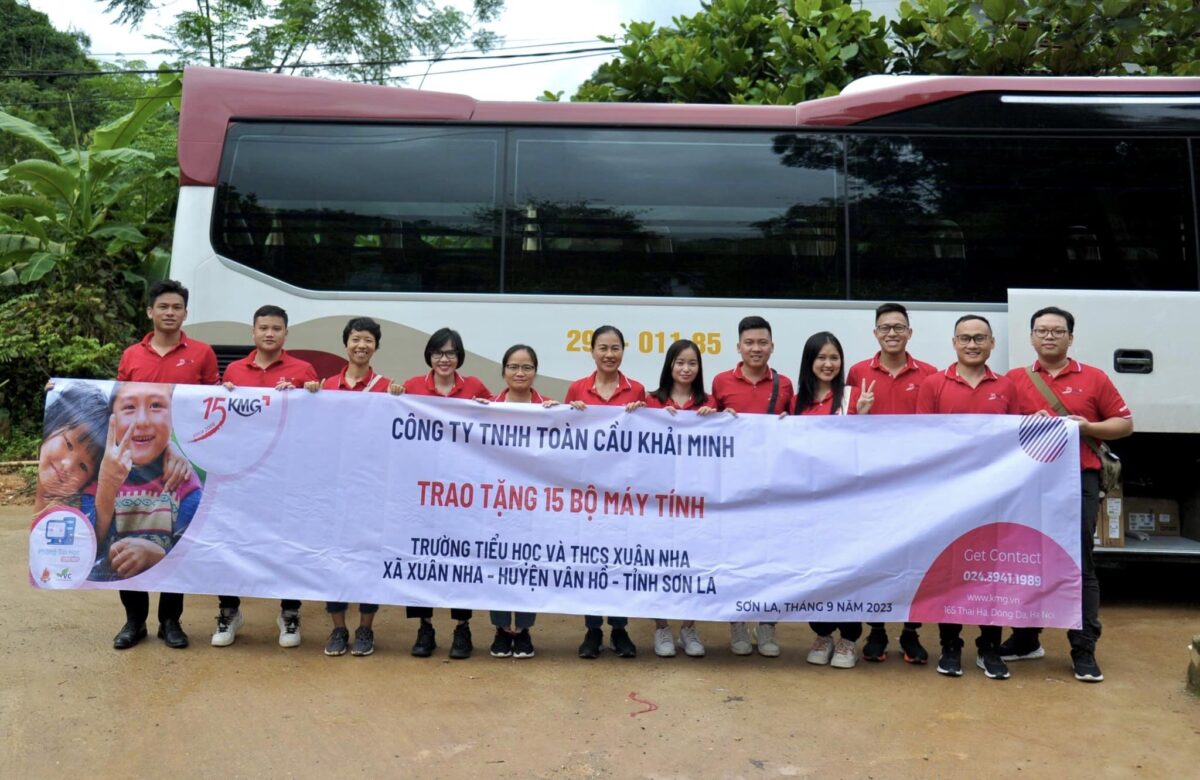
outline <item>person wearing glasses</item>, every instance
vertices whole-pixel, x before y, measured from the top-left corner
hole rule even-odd
[[[1018,414],[1015,386],[1008,376],[995,374],[986,364],[996,344],[990,324],[982,315],[968,314],[956,320],[952,342],[958,359],[944,371],[927,377],[919,387],[916,414]],[[1001,625],[981,625],[977,641],[977,664],[989,679],[1008,679],[1010,673],[1000,653]],[[963,645],[961,624],[939,623],[941,654],[937,667],[937,673],[954,677],[962,676],[961,657]]]
[[[415,395],[467,399],[490,399],[493,395],[477,377],[459,375],[458,370],[465,362],[465,350],[462,338],[458,332],[449,328],[441,328],[432,334],[424,350],[424,360],[431,370],[426,374],[414,376],[403,383],[403,393]],[[406,607],[406,617],[420,619],[417,637],[410,653],[416,657],[430,657],[437,647],[435,631],[432,621],[432,607]],[[451,609],[451,618],[457,621],[449,654],[450,659],[465,659],[470,657],[473,647],[469,622],[473,614],[470,609]]]
[[[858,362],[851,367],[847,376],[847,385],[853,388],[873,383],[875,400],[870,413],[874,415],[889,414],[914,414],[919,387],[926,376],[937,373],[935,366],[916,359],[906,351],[913,333],[906,308],[899,303],[884,303],[875,310],[875,326],[873,332],[880,348],[874,357]],[[928,663],[928,653],[920,642],[918,633],[921,623],[906,622],[900,636],[899,642],[905,663],[921,665]],[[870,631],[862,649],[862,658],[867,661],[882,662],[886,660],[889,640],[884,623],[868,623]]]
[[[1020,413],[1065,416],[1079,424],[1081,471],[1082,629],[1067,631],[1075,679],[1085,682],[1100,682],[1105,678],[1095,659],[1095,647],[1101,633],[1099,614],[1099,585],[1093,561],[1093,536],[1099,501],[1101,461],[1098,454],[1099,442],[1119,439],[1133,434],[1132,413],[1105,371],[1070,358],[1075,321],[1071,313],[1055,306],[1037,310],[1031,317],[1031,343],[1038,357],[1031,366],[1013,368],[1008,374],[1016,388]],[[1017,628],[1001,646],[1001,655],[1007,660],[1035,659],[1045,656],[1039,640],[1040,628]]]
[[[556,401],[541,395],[533,386],[537,375],[538,361],[535,350],[528,345],[516,344],[506,351],[501,362],[502,374],[506,387],[490,401],[498,403],[532,403],[547,408],[557,405]],[[491,610],[490,615],[491,622],[497,629],[490,651],[491,657],[524,659],[534,657],[535,653],[530,631],[536,621],[536,613]],[[477,399],[485,403],[485,399]]]
[[[619,369],[623,360],[625,341],[622,332],[613,325],[604,325],[594,330],[592,337],[591,352],[596,368],[595,373],[571,383],[564,401],[577,410],[584,410],[590,405],[631,407],[637,403],[646,401],[645,387],[635,380],[628,379]],[[585,637],[578,650],[579,658],[594,659],[599,656],[603,643],[603,616],[585,615]],[[620,658],[636,657],[636,646],[627,632],[628,618],[621,616],[609,616],[610,638],[613,651]]]

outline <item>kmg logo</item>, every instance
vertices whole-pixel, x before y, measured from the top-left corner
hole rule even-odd
[[[202,399],[204,406],[203,420],[204,424],[201,430],[189,441],[193,443],[201,441],[210,437],[217,433],[225,423],[230,412],[241,417],[249,417],[259,414],[270,405],[270,395],[264,395],[259,398],[243,398],[222,396],[218,397],[209,397]]]

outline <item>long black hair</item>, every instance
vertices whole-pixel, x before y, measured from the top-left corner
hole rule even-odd
[[[841,369],[831,382],[831,414],[838,414],[841,409],[845,385],[845,362],[843,349],[838,339],[831,332],[823,331],[814,334],[808,338],[803,349],[797,387],[797,395],[796,410],[798,414],[813,404],[816,400],[817,379],[812,367],[821,349],[827,344],[833,344],[841,360]]]
[[[691,384],[691,389],[694,404],[698,406],[707,401],[708,396],[704,389],[703,368],[700,348],[692,341],[684,338],[671,344],[666,353],[658,388],[650,394],[661,403],[666,404],[670,399],[674,383],[672,374],[673,364],[682,352],[691,348],[695,353],[698,361],[697,372]]]

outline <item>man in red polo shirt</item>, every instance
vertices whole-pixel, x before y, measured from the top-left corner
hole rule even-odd
[[[790,408],[794,393],[792,381],[768,366],[774,348],[771,325],[761,316],[748,316],[739,321],[737,351],[742,360],[732,369],[716,374],[712,384],[712,395],[718,410],[730,410],[738,413],[777,414]],[[756,628],[757,647],[760,654],[767,657],[777,657],[781,652],[776,638],[774,622],[760,622]],[[731,651],[736,655],[750,655],[753,651],[746,622],[731,622]]]
[[[1095,646],[1101,634],[1099,615],[1099,585],[1093,562],[1093,537],[1099,502],[1101,461],[1092,446],[1099,448],[1099,442],[1128,437],[1133,431],[1132,415],[1124,400],[1104,371],[1069,358],[1075,322],[1072,313],[1056,307],[1046,307],[1031,316],[1031,343],[1038,357],[1031,366],[1013,368],[1008,374],[1016,389],[1020,411],[1025,414],[1065,415],[1079,424],[1081,479],[1082,630],[1068,630],[1074,675],[1079,681],[1101,682],[1103,675],[1095,659]],[[1044,657],[1038,628],[1018,628],[1000,647],[1006,661]],[[1056,399],[1050,400],[1034,382],[1036,375]]]
[[[148,293],[147,315],[154,328],[141,341],[127,348],[122,354],[117,373],[118,381],[182,384],[216,384],[218,380],[217,359],[210,345],[187,337],[182,327],[187,315],[188,290],[177,281],[163,280],[152,285]],[[120,597],[126,612],[126,623],[114,638],[114,649],[126,649],[135,645],[146,636],[145,626],[149,609],[149,594],[145,592],[120,590]],[[188,639],[181,626],[183,594],[162,593],[159,600],[158,615],[160,626],[158,634],[170,648],[184,648],[188,646]],[[168,476],[166,487],[172,489],[182,475]]]
[[[995,374],[986,364],[995,345],[990,323],[982,316],[969,314],[959,318],[955,325],[953,344],[958,360],[943,372],[930,375],[921,383],[915,410],[917,414],[1017,414],[1016,394],[1011,380],[1007,376]],[[1008,679],[1009,672],[999,650],[1002,628],[998,625],[982,625],[977,640],[977,664],[990,679]],[[963,644],[961,624],[938,623],[941,653],[937,668],[940,674],[957,677],[962,675],[961,658]]]
[[[876,309],[874,334],[881,348],[874,357],[857,363],[850,368],[846,381],[847,387],[861,387],[874,384],[874,402],[869,414],[912,414],[915,410],[919,386],[926,376],[938,372],[935,366],[915,359],[907,351],[907,345],[912,335],[907,309],[899,303],[884,303]],[[928,660],[928,653],[920,643],[917,631],[921,623],[905,623],[899,640],[905,662],[912,664],[925,664]],[[888,637],[884,623],[867,623],[871,630],[863,647],[863,658],[868,661],[883,662],[887,657]]]
[[[307,382],[319,380],[314,367],[306,361],[291,356],[284,349],[288,326],[287,312],[278,306],[264,305],[254,313],[252,332],[255,348],[247,357],[229,364],[225,371],[223,384],[229,391],[239,386],[272,388],[279,391],[303,387]],[[228,646],[234,642],[237,631],[243,624],[239,597],[220,595],[217,628],[212,637],[213,646]],[[301,643],[299,610],[301,605],[300,600],[281,600],[281,614],[276,620],[280,630],[279,643],[281,647],[296,647]]]

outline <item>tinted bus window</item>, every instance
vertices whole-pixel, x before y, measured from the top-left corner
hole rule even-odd
[[[500,276],[499,212],[501,132],[484,129],[331,124],[248,123],[235,125],[227,135],[213,222],[213,244],[218,253],[298,287],[331,291],[497,292]]]
[[[837,298],[845,295],[840,186],[843,141],[831,136],[735,131],[521,129],[511,131],[508,189],[511,209],[506,244],[506,292],[524,293],[773,298]]]
[[[1197,290],[1195,227],[1186,141],[1168,138],[1093,138],[861,136],[850,139],[848,172],[851,246],[851,296],[855,298],[977,302],[1006,302],[1009,287],[1051,287],[1091,289]]]

